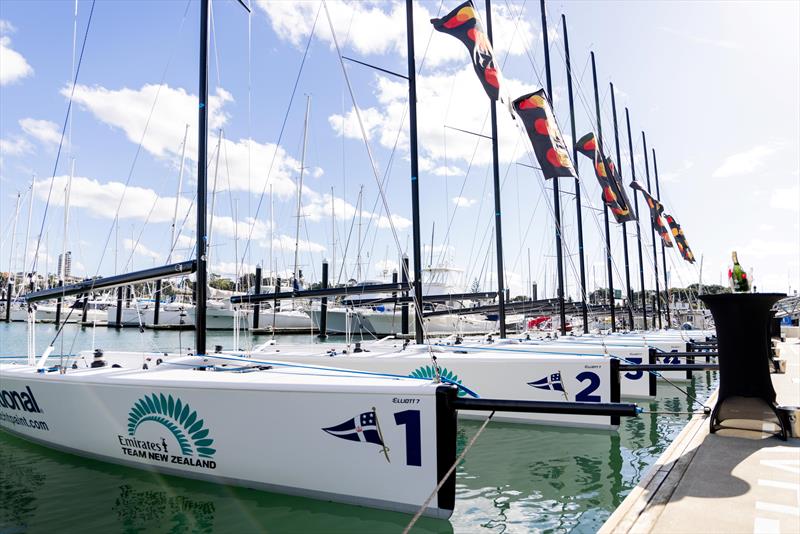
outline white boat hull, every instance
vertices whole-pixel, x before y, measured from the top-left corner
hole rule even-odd
[[[0,377],[0,427],[32,441],[83,456],[189,478],[414,513],[423,505],[455,458],[455,413],[446,404],[454,389],[425,381],[378,378],[285,375],[265,370],[242,373],[196,371],[162,365],[149,371],[101,368],[37,374],[31,367],[3,365]],[[455,490],[454,475],[426,509],[426,515],[445,518],[452,513]],[[377,426],[364,416],[377,418]]]

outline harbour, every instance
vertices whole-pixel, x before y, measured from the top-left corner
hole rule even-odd
[[[27,3],[10,0],[0,14],[0,182],[15,193],[0,195],[0,264],[8,260],[0,278],[0,445],[4,457],[0,530],[19,531],[242,531],[513,532],[778,532],[796,527],[799,356],[795,336],[800,318],[800,215],[797,138],[784,113],[798,111],[796,70],[773,67],[800,63],[799,5],[772,3],[666,5],[637,3],[566,5],[540,2],[311,2],[190,0],[146,5],[78,0],[58,5],[42,27]],[[728,125],[744,91],[727,62],[734,53],[743,67],[772,65],[776,81],[759,117],[740,114],[750,128]],[[34,38],[44,26],[62,46],[48,48]],[[677,72],[686,90],[679,96],[663,82]],[[629,68],[660,56],[659,70]],[[719,106],[705,104],[698,94],[714,94]]]

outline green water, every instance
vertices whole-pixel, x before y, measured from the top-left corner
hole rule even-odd
[[[408,515],[224,486],[161,475],[85,459],[29,443],[0,431],[0,534],[16,532],[349,532],[377,533],[402,531],[410,519]],[[640,479],[685,424],[689,416],[645,414],[637,418],[624,418],[618,432],[562,429],[491,422],[457,470],[457,494],[455,511],[449,522],[422,518],[413,532],[595,532]],[[107,349],[148,349],[171,350],[192,345],[193,332],[157,332],[98,328],[95,332],[95,345]],[[25,354],[26,340],[24,324],[0,324],[0,357]],[[639,404],[653,411],[688,411],[690,407],[684,394],[666,384],[659,384],[657,402]],[[92,330],[67,325],[64,334],[64,353],[86,349],[91,345]],[[715,383],[712,373],[697,373],[687,392],[704,399]],[[459,421],[458,452],[477,432],[481,422]],[[40,352],[55,334],[54,326],[40,325],[37,330],[37,347]],[[230,333],[211,334],[208,345],[232,346]],[[244,347],[269,338],[242,338]],[[353,476],[370,476],[354,467]],[[56,345],[56,355],[62,350],[60,341]]]

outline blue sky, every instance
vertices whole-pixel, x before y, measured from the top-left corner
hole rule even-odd
[[[577,86],[576,120],[578,136],[595,129],[589,50],[597,56],[605,144],[614,153],[609,82],[616,84],[623,179],[631,178],[623,109],[630,108],[637,178],[644,179],[641,130],[658,155],[662,202],[681,224],[697,257],[704,257],[703,281],[717,284],[735,249],[761,291],[800,288],[800,133],[800,9],[796,2],[548,2],[555,113],[564,133],[570,134],[560,15],[566,13]],[[73,158],[75,164],[67,247],[73,254],[75,275],[111,274],[122,271],[163,263],[168,255],[184,131],[189,123],[186,171],[177,225],[188,218],[172,259],[188,257],[193,234],[191,210],[196,170],[196,91],[198,2],[97,2],[74,97],[71,144],[65,142],[54,180],[53,168],[70,92],[74,2],[4,1],[0,5],[0,217],[3,225],[0,269],[22,269],[30,179],[37,174],[30,250],[41,232],[39,265],[55,270],[55,258],[63,247],[63,191]],[[397,265],[397,243],[410,253],[410,200],[405,81],[350,63],[346,65],[379,175],[385,184],[391,218],[382,210],[375,178],[332,40],[328,19],[317,2],[257,2],[250,18],[234,1],[215,1],[211,92],[210,177],[218,176],[211,261],[215,272],[234,273],[237,261],[247,270],[260,263],[288,274],[293,264],[297,181],[300,166],[306,95],[311,95],[299,258],[308,279],[318,278],[322,258],[335,259],[342,279],[356,277],[358,220],[362,222],[362,277],[374,278]],[[433,233],[433,263],[445,262],[464,271],[459,280],[466,287],[476,278],[486,290],[495,284],[489,142],[447,127],[489,133],[488,104],[462,45],[449,36],[433,33],[427,19],[453,9],[457,1],[415,4],[421,157],[422,232],[427,265]],[[530,278],[538,282],[540,295],[554,292],[554,240],[549,191],[540,174],[518,163],[530,163],[530,149],[506,113],[501,112],[501,172],[506,278],[514,294],[524,292]],[[402,73],[406,70],[404,4],[395,2],[329,2],[331,20],[344,54]],[[494,1],[495,48],[511,96],[538,89],[544,82],[539,2]],[[590,288],[605,283],[599,189],[585,158],[579,162],[585,194],[584,228]],[[573,185],[562,181],[568,293],[577,299],[577,247]],[[700,263],[689,267],[673,249],[666,258],[673,286],[697,282]],[[616,287],[624,286],[621,228],[612,225]],[[649,225],[644,223],[647,287],[654,287]],[[92,2],[80,0],[77,18],[78,51]],[[317,13],[317,22],[292,106],[289,99]],[[634,229],[629,224],[632,278],[638,281]],[[23,201],[12,252],[11,237],[17,193]],[[40,228],[51,181],[54,187],[43,233]],[[215,155],[219,127],[225,129],[218,169]],[[117,232],[111,227],[127,179]],[[335,254],[330,206],[336,215]],[[284,115],[287,125],[276,151]]]

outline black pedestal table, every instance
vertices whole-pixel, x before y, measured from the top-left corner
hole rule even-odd
[[[707,306],[713,315],[716,327],[718,344],[720,381],[718,399],[711,415],[710,425],[712,433],[721,428],[723,420],[758,420],[772,422],[778,425],[782,439],[788,439],[785,423],[776,408],[776,394],[771,381],[769,360],[770,352],[770,326],[772,305],[786,295],[775,293],[742,293],[729,294],[703,295],[699,297]]]

